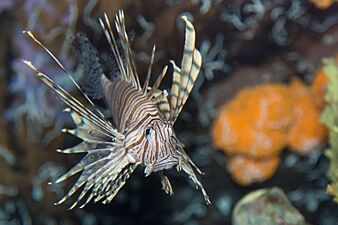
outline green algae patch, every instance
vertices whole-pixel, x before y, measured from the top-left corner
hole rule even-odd
[[[330,161],[328,172],[328,176],[330,180],[330,184],[328,185],[327,190],[334,198],[338,204],[338,65],[334,59],[324,59],[324,70],[328,78],[327,91],[325,97],[326,105],[321,115],[321,120],[327,127],[329,131],[329,148],[325,151],[325,155],[327,156]]]

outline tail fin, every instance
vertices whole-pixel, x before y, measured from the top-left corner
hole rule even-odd
[[[83,74],[82,88],[85,92],[88,95],[94,99],[98,99],[104,97],[101,90],[100,83],[101,75],[103,74],[103,70],[102,65],[100,61],[98,52],[96,48],[92,45],[85,34],[78,33],[74,40],[74,46],[73,50],[76,57],[79,63],[83,70]]]

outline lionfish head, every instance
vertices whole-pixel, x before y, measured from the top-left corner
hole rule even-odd
[[[197,177],[195,171],[201,174],[203,174],[197,166],[193,162],[187,154],[184,149],[184,145],[177,137],[173,128],[172,124],[161,120],[149,124],[144,128],[144,132],[147,143],[148,148],[146,152],[155,152],[158,154],[154,154],[152,160],[145,163],[145,170],[144,172],[146,176],[150,175],[153,172],[160,172],[162,186],[166,193],[171,194],[173,193],[170,183],[167,177],[163,175],[163,170],[167,170],[175,167],[179,171],[184,171],[196,185],[196,187],[201,189],[207,203],[210,204],[209,198],[205,191],[203,186]]]
[[[136,130],[126,136],[127,140],[130,137],[131,140],[137,134],[143,134],[142,140],[141,140],[139,145],[135,145],[136,148],[144,148],[140,155],[137,157],[141,161],[146,168],[145,173],[147,177],[150,173],[164,170],[169,169],[177,165],[179,161],[176,155],[176,149],[182,149],[183,145],[178,140],[175,133],[172,125],[161,119],[158,116],[156,119],[152,119],[149,123],[142,125]]]
[[[172,126],[172,125],[164,123],[158,123],[155,129],[153,131],[158,130],[159,135],[159,150],[155,161],[153,167],[153,171],[155,172],[159,171],[173,168],[173,167],[178,165],[182,161],[181,156],[177,153],[184,151],[183,148],[184,145],[180,142],[176,135]]]

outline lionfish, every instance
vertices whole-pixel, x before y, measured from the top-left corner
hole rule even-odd
[[[96,202],[100,201],[105,204],[111,201],[126,182],[133,172],[139,165],[144,167],[144,173],[147,177],[153,172],[159,172],[163,190],[168,194],[172,195],[173,191],[168,177],[164,175],[164,170],[176,167],[177,171],[184,171],[195,184],[197,189],[200,188],[207,204],[211,204],[209,198],[203,186],[197,177],[194,170],[203,175],[184,150],[183,145],[177,137],[174,131],[173,126],[187,100],[199,73],[202,61],[201,53],[195,48],[195,31],[193,26],[186,16],[180,17],[185,23],[185,41],[181,67],[177,66],[174,61],[170,61],[173,67],[173,79],[170,93],[159,89],[160,84],[169,67],[166,65],[151,87],[149,87],[152,66],[154,61],[155,45],[153,49],[144,85],[141,87],[125,26],[124,14],[121,9],[115,16],[115,27],[119,37],[119,44],[114,36],[108,17],[104,13],[104,19],[98,19],[116,61],[118,72],[110,79],[100,70],[98,75],[86,74],[93,86],[98,85],[112,115],[113,123],[111,123],[93,103],[85,92],[75,81],[54,55],[29,31],[25,31],[33,40],[45,50],[68,76],[95,110],[91,110],[56,83],[50,77],[39,71],[30,61],[24,60],[22,61],[35,71],[38,78],[52,89],[57,95],[68,107],[64,111],[69,112],[76,126],[76,130],[64,129],[63,130],[83,140],[80,144],[67,149],[58,151],[64,153],[88,153],[83,159],[55,182],[58,183],[82,171],[77,181],[65,196],[55,204],[62,204],[80,188],[83,188],[77,199],[70,208],[74,208],[88,193],[88,196],[80,208],[84,207],[92,198]]]

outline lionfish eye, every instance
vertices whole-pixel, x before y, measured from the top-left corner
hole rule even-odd
[[[147,127],[145,131],[145,135],[148,137],[149,136],[151,131],[151,127]]]

